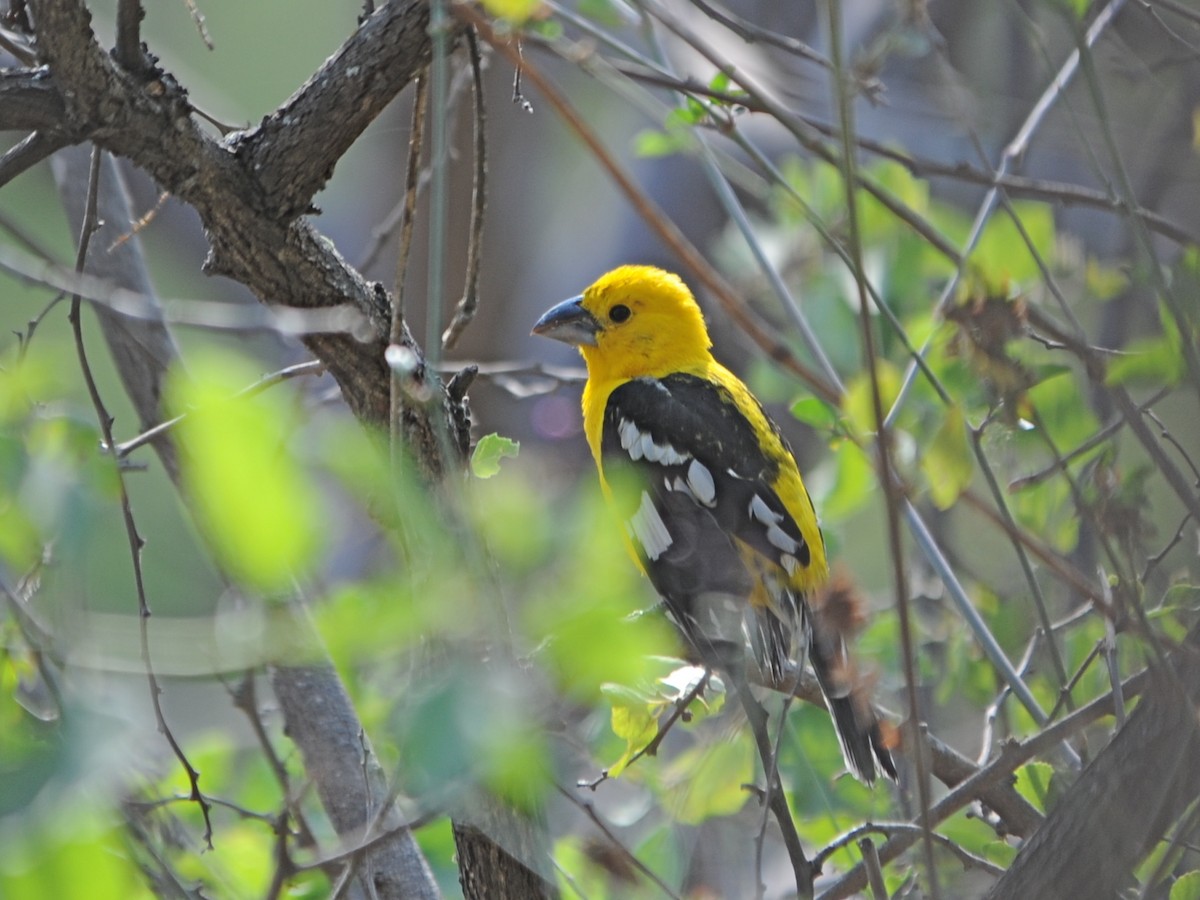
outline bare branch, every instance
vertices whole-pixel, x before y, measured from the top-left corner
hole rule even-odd
[[[388,3],[364,20],[358,30],[301,88],[261,124],[234,137],[230,144],[248,171],[254,171],[262,192],[263,212],[283,222],[312,211],[311,200],[331,176],[335,164],[400,91],[430,62],[428,3],[407,0]]]

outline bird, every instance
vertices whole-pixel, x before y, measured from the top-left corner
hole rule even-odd
[[[791,660],[810,660],[832,716],[848,770],[868,784],[881,772],[895,779],[896,767],[877,717],[854,684],[843,636],[814,616],[807,599],[829,580],[829,563],[817,516],[789,445],[749,388],[714,357],[705,318],[691,291],[678,275],[650,265],[623,265],[603,275],[580,294],[551,307],[536,321],[532,333],[576,346],[589,373],[582,395],[584,433],[599,472],[602,491],[624,521],[627,545],[662,600],[664,609],[702,663],[744,674],[746,651],[775,685],[783,684]]]

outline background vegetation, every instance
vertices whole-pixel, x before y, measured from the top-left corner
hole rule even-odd
[[[782,782],[821,896],[1200,896],[1198,735],[1200,199],[1200,9],[1187,2],[726,3],[601,0],[350,4],[9,0],[1,29],[0,122],[10,139],[0,170],[0,776],[0,897],[282,896],[788,897],[797,881],[756,786],[765,784],[744,719],[719,679],[687,665],[634,568],[598,495],[580,431],[577,357],[526,335],[538,313],[619,262],[655,262],[684,273],[708,312],[719,354],[751,382],[795,447],[837,567],[838,590],[865,611],[855,649],[863,677],[895,726],[901,781],[868,788],[843,776],[835,736],[806,681],[795,699],[765,690]]]

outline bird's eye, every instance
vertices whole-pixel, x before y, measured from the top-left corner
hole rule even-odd
[[[623,304],[617,304],[610,309],[609,314],[610,319],[616,323],[622,323],[629,319],[631,315],[631,311],[629,307]]]

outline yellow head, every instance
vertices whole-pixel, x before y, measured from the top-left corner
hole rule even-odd
[[[534,333],[578,346],[585,360],[591,381],[619,380],[645,376],[655,377],[678,371],[699,370],[712,361],[709,336],[700,309],[691,293],[678,276],[651,266],[627,265],[608,272],[578,296],[562,302],[545,313],[534,326]]]

